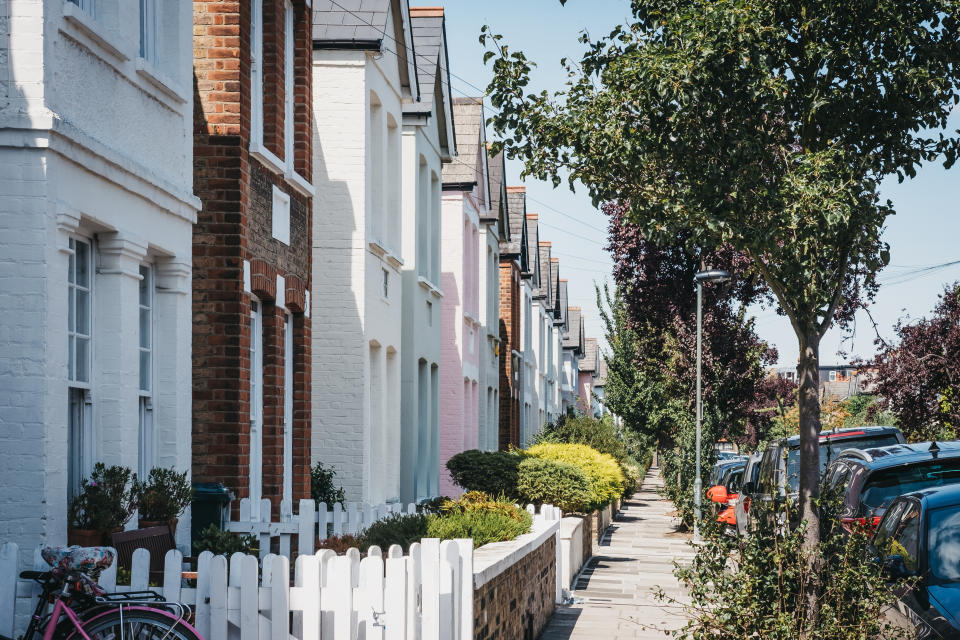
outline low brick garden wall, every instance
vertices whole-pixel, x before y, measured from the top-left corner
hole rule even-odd
[[[536,640],[554,612],[557,580],[557,533],[560,527],[560,521],[535,523],[533,531],[510,542],[493,543],[477,549],[474,558],[474,640]]]

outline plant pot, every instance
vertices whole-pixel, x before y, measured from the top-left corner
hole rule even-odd
[[[68,545],[75,545],[84,547],[103,546],[106,535],[106,531],[95,529],[82,529],[69,527],[68,530]]]
[[[164,526],[168,526],[172,537],[175,537],[178,522],[178,518],[173,518],[167,521],[159,520],[161,521],[156,521],[140,519],[138,521],[138,528],[142,529],[151,527]]]

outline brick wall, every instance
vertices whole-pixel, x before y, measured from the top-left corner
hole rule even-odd
[[[556,559],[556,536],[551,535],[539,547],[528,554],[505,571],[474,591],[474,640],[535,640],[546,626],[555,609]]]
[[[284,176],[269,171],[250,155],[250,4],[227,0],[194,1],[194,191],[203,202],[194,231],[193,314],[193,480],[223,482],[240,497],[248,496],[250,455],[250,293],[243,290],[244,261],[251,264],[251,288],[263,303],[263,400],[263,495],[279,505],[283,480],[284,309],[276,304],[282,298],[294,318],[294,501],[309,494],[309,459],[303,452],[310,447],[310,326],[303,316],[306,293],[310,288],[311,202],[288,184]],[[268,148],[283,158],[283,72],[284,0],[267,0],[264,7],[264,139]],[[295,170],[309,178],[310,120],[309,110],[311,49],[309,33],[310,13],[303,0],[295,0],[295,76],[299,84],[295,102]],[[274,185],[290,196],[290,246],[272,238],[272,193]],[[277,276],[285,290],[277,292]]]
[[[511,445],[520,447],[520,420],[519,389],[514,389],[513,350],[519,351],[519,331],[521,314],[519,281],[520,279],[519,266],[514,259],[500,261],[499,269],[500,275],[500,337],[501,341],[500,376],[499,448],[504,451]]]

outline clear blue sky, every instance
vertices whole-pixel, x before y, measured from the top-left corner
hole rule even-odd
[[[577,38],[584,29],[597,38],[630,15],[627,0],[569,0],[565,7],[556,0],[450,0],[444,4],[454,96],[480,95],[487,86],[491,71],[482,63],[483,47],[478,41],[481,26],[488,23],[494,32],[503,34],[510,47],[522,49],[538,66],[534,73],[535,88],[560,88],[566,76],[558,61],[564,56],[578,58],[582,48]],[[929,313],[945,283],[960,280],[960,265],[917,277],[905,276],[911,269],[960,259],[960,215],[957,204],[960,197],[960,166],[947,172],[939,164],[923,168],[916,178],[899,185],[895,179],[884,183],[881,195],[892,200],[898,214],[889,219],[884,237],[891,247],[891,266],[879,277],[884,283],[871,310],[882,335],[889,340],[896,320],[906,315],[917,318]],[[541,214],[541,240],[552,241],[554,255],[561,259],[561,277],[569,279],[570,304],[584,307],[588,336],[603,338],[593,290],[593,283],[610,279],[611,262],[605,250],[606,217],[593,208],[585,192],[571,193],[564,184],[557,188],[527,179],[528,211]],[[860,313],[853,341],[844,343],[840,330],[831,330],[824,342],[820,358],[826,365],[844,361],[837,353],[843,345],[849,354],[868,356],[874,352],[874,330],[866,315]],[[798,354],[796,340],[788,322],[771,311],[757,310],[757,332],[779,349],[781,366],[794,365]],[[509,184],[519,184],[520,163],[507,163]],[[960,127],[960,117],[956,112],[952,120],[953,129]]]

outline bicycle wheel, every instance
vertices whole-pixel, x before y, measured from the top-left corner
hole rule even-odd
[[[169,612],[139,606],[135,607],[125,607],[122,612],[117,608],[85,621],[82,626],[83,630],[91,640],[204,640],[194,628],[184,620],[179,620]],[[67,640],[82,640],[82,636],[75,630]]]

